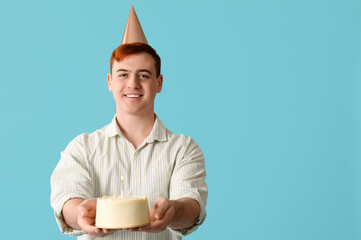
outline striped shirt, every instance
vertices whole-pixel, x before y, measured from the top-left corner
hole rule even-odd
[[[157,233],[132,232],[125,230],[120,230],[102,239],[106,240],[125,239],[155,239],[159,240],[166,239],[177,240],[194,231],[204,222],[206,215],[205,209],[208,192],[207,186],[204,180],[206,176],[204,157],[199,147],[192,138],[181,135],[176,135],[166,128],[157,116],[151,133],[137,149],[124,137],[117,124],[115,115],[110,124],[92,133],[84,133],[72,140],[61,154],[61,158],[51,177],[51,204],[54,210],[55,217],[60,229],[63,233],[75,236],[82,240],[94,238],[77,230],[69,228],[65,223],[61,213],[64,203],[71,198],[96,198],[104,196],[120,195],[121,183],[121,176],[124,176],[124,191],[126,196],[147,196],[151,207],[154,200],[160,197],[165,197],[172,200],[183,198],[193,198],[200,204],[200,214],[195,225],[188,229],[174,230],[169,228],[162,232]]]

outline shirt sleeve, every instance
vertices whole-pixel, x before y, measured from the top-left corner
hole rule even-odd
[[[182,159],[176,163],[171,180],[170,187],[170,200],[176,200],[182,198],[190,198],[194,199],[199,203],[200,209],[200,213],[196,222],[193,226],[187,229],[174,230],[169,228],[169,230],[181,236],[185,236],[195,231],[204,221],[206,217],[206,211],[205,207],[207,202],[208,190],[205,180],[206,176],[205,163],[203,154],[199,147],[191,137],[189,144]]]
[[[62,214],[62,209],[65,202],[72,198],[85,198],[83,199],[91,198],[92,194],[92,187],[88,164],[86,160],[87,158],[80,136],[79,136],[72,141],[71,141],[63,152],[61,152],[61,157],[51,177],[51,205],[53,208],[56,221],[62,233],[71,235],[72,236],[78,236],[83,234],[80,230],[76,230],[69,227],[64,221]]]

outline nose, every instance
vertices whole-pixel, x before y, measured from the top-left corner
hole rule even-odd
[[[133,75],[129,78],[128,84],[128,88],[131,89],[139,89],[140,87],[140,81],[138,77],[135,74]]]

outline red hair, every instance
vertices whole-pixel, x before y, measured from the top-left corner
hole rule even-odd
[[[159,56],[155,50],[150,46],[147,44],[142,43],[138,42],[134,42],[136,43],[131,43],[123,44],[116,48],[113,52],[110,59],[110,70],[112,73],[112,68],[114,60],[115,61],[119,62],[121,61],[125,58],[131,55],[142,53],[144,52],[150,54],[154,60],[155,64],[156,74],[157,77],[159,77],[161,68],[161,60]]]

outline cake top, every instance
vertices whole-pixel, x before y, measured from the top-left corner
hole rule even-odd
[[[104,200],[108,199],[111,200],[122,201],[126,201],[143,200],[147,200],[147,197],[145,196],[123,196],[125,197],[118,195],[115,195],[111,196],[104,196],[100,198],[97,199]]]

